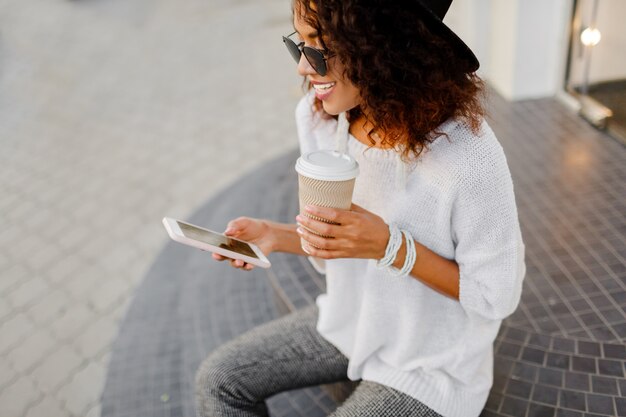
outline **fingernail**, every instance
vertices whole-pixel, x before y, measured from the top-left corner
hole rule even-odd
[[[308,205],[304,207],[305,211],[312,212],[314,211],[314,208],[311,206]]]
[[[295,230],[297,230],[297,233],[302,234],[303,234],[303,230],[299,227]]]
[[[301,217],[303,216],[297,215],[296,217],[296,221],[299,222],[301,222],[303,218]]]

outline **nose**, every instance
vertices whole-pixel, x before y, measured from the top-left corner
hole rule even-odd
[[[312,75],[316,73],[315,71],[308,61],[304,55],[305,54],[301,54],[297,67],[298,74],[302,76]]]

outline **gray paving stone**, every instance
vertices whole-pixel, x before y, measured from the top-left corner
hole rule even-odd
[[[18,375],[13,367],[9,364],[8,360],[4,357],[0,356],[0,390],[16,379]]]
[[[0,415],[5,416],[23,416],[26,409],[41,398],[42,394],[37,389],[32,379],[27,376],[22,376],[0,392]]]
[[[17,223],[21,223],[25,219],[35,215],[39,212],[36,204],[32,200],[25,198],[17,200],[17,204],[14,205],[11,210],[8,214],[12,221]],[[15,184],[18,188],[22,189],[27,186],[26,182],[27,176],[22,175],[19,177],[19,181],[23,181],[25,184]],[[18,244],[24,240],[27,236],[22,235],[20,239],[14,241],[14,244]]]
[[[53,289],[27,310],[25,314],[35,322],[37,326],[43,326],[58,318],[66,310],[70,304],[71,300],[70,296],[64,291],[60,289]]]
[[[64,401],[66,408],[76,415],[80,416],[84,415],[89,409],[95,405],[99,398],[106,373],[105,369],[99,363],[90,362],[87,366],[76,373],[70,383],[62,387],[58,393],[58,398]]]
[[[72,417],[68,410],[64,409],[61,402],[55,398],[51,396],[43,396],[43,400],[27,409],[27,417]]]
[[[108,278],[103,273],[102,268],[95,268],[91,267],[80,271],[76,271],[64,284],[64,288],[75,301],[83,302],[88,299],[95,289],[102,284],[103,281]]]
[[[44,244],[43,249],[31,254],[32,255],[29,261],[29,266],[39,273],[43,272],[50,266],[55,264],[60,257],[65,256],[65,252],[55,242],[40,236],[40,238]]]
[[[31,273],[23,264],[14,263],[8,270],[4,271],[0,277],[0,294],[3,294],[12,289],[16,287],[24,280],[28,279]]]
[[[162,248],[164,244],[165,232],[164,228],[160,227],[162,225],[156,225],[153,223],[154,219],[150,218],[150,224],[146,224],[139,228],[137,233],[139,238],[137,242],[138,246],[138,251],[144,254],[156,252]],[[145,265],[141,264],[141,268],[145,268]]]
[[[57,262],[44,272],[42,274],[52,283],[59,284],[75,276],[79,271],[83,271],[88,265],[89,263],[77,257],[65,256],[57,260]]]
[[[16,345],[35,329],[35,327],[31,320],[29,320],[27,316],[22,313],[18,313],[0,325],[0,333],[2,336],[0,339],[0,354],[5,354],[8,350]]]
[[[40,328],[25,339],[16,347],[12,350],[10,357],[13,366],[19,373],[26,373],[45,358],[48,353],[58,346],[58,342],[47,328]]]
[[[299,84],[292,62],[280,43],[280,27],[289,27],[289,8],[285,1],[269,1],[264,4],[193,0],[184,5],[161,0],[90,2],[0,2],[4,70],[0,73],[0,196],[0,219],[8,222],[0,231],[0,359],[30,362],[26,357],[15,359],[14,343],[44,328],[66,341],[51,354],[35,364],[30,375],[46,394],[28,413],[49,410],[54,416],[64,401],[54,394],[72,389],[77,399],[61,415],[97,414],[98,404],[77,412],[81,404],[96,403],[93,391],[82,393],[73,385],[74,375],[88,358],[104,367],[109,359],[105,341],[126,312],[131,295],[166,241],[159,218],[172,213],[185,218],[218,190],[271,155],[285,151],[283,131],[294,136],[293,108],[297,99],[288,89]],[[264,56],[245,56],[234,51],[247,49],[250,40],[276,43]],[[30,291],[13,292],[36,273],[50,287],[42,295],[35,280]],[[234,29],[233,21],[247,30],[234,38],[230,48],[218,48]],[[95,371],[84,385],[99,385],[104,377]],[[12,295],[22,310],[3,311]],[[90,331],[102,333],[78,342],[74,335]],[[233,114],[242,114],[251,124],[231,121]],[[254,131],[250,126],[257,125],[260,131],[277,131],[274,136]],[[255,112],[241,112],[241,106],[255,105]],[[280,63],[269,75],[267,62]],[[107,283],[112,277],[121,285]],[[2,396],[0,408],[9,400]]]
[[[119,303],[125,296],[128,292],[129,287],[124,281],[115,277],[111,277],[107,280],[104,283],[93,290],[88,299],[91,307],[92,305],[97,314],[110,310],[114,304]]]
[[[98,264],[103,266],[103,267],[115,269],[122,269],[140,255],[131,245],[118,246],[112,247],[98,255],[97,259]],[[129,225],[125,225],[123,233],[127,236],[133,228]],[[111,232],[115,233],[115,229]]]
[[[40,277],[36,276],[28,279],[15,289],[7,294],[7,298],[13,308],[22,309],[32,304],[46,294],[50,288],[49,284],[43,279]]]
[[[69,340],[74,337],[97,318],[96,314],[85,305],[75,302],[67,308],[64,314],[50,325],[50,328],[58,339],[62,341]]]
[[[97,405],[92,406],[89,410],[85,415],[85,417],[100,417],[101,413],[101,408],[100,404],[95,404]]]
[[[93,227],[91,220],[102,215],[102,208],[99,199],[92,199],[82,203],[73,210],[73,217],[80,222],[89,222],[84,225],[90,228]],[[73,233],[74,237],[69,239],[66,243],[70,244],[70,246],[90,238],[87,228],[82,228],[78,229]],[[102,184],[100,188],[106,186],[107,181],[101,180]]]
[[[114,307],[114,309],[109,313],[109,317],[117,323],[119,324],[124,318],[128,311],[129,306],[133,298],[133,297],[127,294],[127,297]]]
[[[13,311],[7,302],[4,302],[4,298],[2,298],[2,302],[0,302],[0,323],[4,321],[9,315],[13,314]]]
[[[8,255],[4,253],[0,253],[0,271],[4,271],[8,269],[12,264],[10,259]]]
[[[6,220],[9,212],[11,212],[13,208],[17,203],[18,199],[17,195],[12,193],[6,192],[6,198],[0,199],[0,211],[3,215]],[[11,171],[11,167],[5,163],[3,173],[7,176],[12,175],[19,175]],[[0,183],[0,187],[7,191],[3,184],[11,179],[5,177],[3,183]],[[0,238],[2,235],[0,233]]]
[[[142,261],[135,260],[129,264],[121,271],[116,270],[109,273],[110,276],[120,281],[127,289],[126,296],[130,295],[139,283],[149,268]]]
[[[57,240],[72,230],[71,223],[67,216],[63,216],[51,209],[35,217],[24,220],[24,227],[32,233],[35,233],[48,240],[54,242],[54,246],[62,250],[63,246]],[[48,205],[52,203],[44,203]]]
[[[7,247],[20,239],[21,233],[22,231],[20,227],[18,227],[17,223],[11,222],[7,222],[6,226],[3,226],[2,230],[0,230],[0,243],[3,247]],[[3,213],[4,216],[8,217],[11,215],[8,213]]]
[[[88,241],[93,234],[91,231],[84,228],[78,227],[74,227],[64,230],[61,234],[59,232],[56,240],[58,245],[62,248],[66,250],[71,250]]]
[[[118,246],[119,240],[111,238],[111,234],[107,231],[93,232],[92,233],[95,237],[87,241],[82,245],[76,248],[72,251],[73,257],[79,258],[88,262],[89,266],[92,267],[105,265],[100,258],[100,254],[105,253]]]
[[[95,358],[106,349],[107,350],[112,344],[117,334],[117,329],[116,322],[106,317],[101,317],[98,321],[89,323],[88,327],[75,338],[72,343],[83,356],[87,358]]]
[[[42,363],[33,370],[30,375],[36,382],[39,388],[44,392],[48,394],[56,392],[59,387],[64,383],[69,381],[71,377],[80,367],[85,365],[86,360],[77,353],[72,348],[67,345],[59,345],[58,349],[47,356]]]
[[[28,259],[32,256],[36,256],[36,254],[45,250],[46,248],[40,239],[33,235],[29,234],[23,234],[11,244],[7,248],[7,252],[13,259],[20,260],[25,263],[24,260]]]
[[[111,355],[111,351],[109,350],[102,354],[98,360],[98,362],[104,369],[108,369],[109,363],[110,365]]]

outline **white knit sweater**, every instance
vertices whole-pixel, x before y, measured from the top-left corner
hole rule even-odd
[[[460,266],[460,301],[443,296],[412,277],[395,277],[376,267],[376,260],[340,259],[326,261],[327,292],[317,298],[320,314],[316,330],[349,358],[348,377],[353,380],[370,380],[392,387],[417,399],[445,417],[474,417],[480,415],[493,381],[493,344],[502,320],[514,311],[519,301],[525,269],[524,252],[511,178],[503,150],[487,123],[483,123],[481,135],[477,137],[463,124],[450,120],[438,128],[449,136],[438,138],[399,182],[397,177],[399,160],[395,151],[367,147],[350,135],[347,150],[359,162],[360,174],[356,181],[353,202],[410,232],[414,239],[447,259],[454,259]],[[323,120],[311,110],[311,94],[301,100],[296,110],[298,133],[302,153],[317,149],[334,149],[337,121]]]

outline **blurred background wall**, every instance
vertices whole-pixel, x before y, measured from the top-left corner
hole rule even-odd
[[[480,74],[503,96],[509,100],[520,100],[556,96],[597,127],[608,130],[613,136],[626,143],[626,90],[626,30],[623,20],[626,15],[626,2],[619,0],[455,0],[445,20],[468,44],[475,52],[481,62]]]

